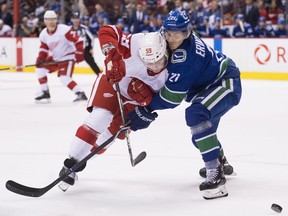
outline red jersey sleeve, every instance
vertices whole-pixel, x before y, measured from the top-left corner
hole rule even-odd
[[[77,51],[83,51],[84,47],[83,39],[78,35],[77,34],[73,34],[71,33],[72,29],[72,27],[65,35],[66,39],[69,41],[70,41],[74,43]]]
[[[100,28],[98,32],[98,37],[100,45],[100,47],[103,47],[103,45],[111,43],[111,44],[117,48],[118,48],[120,40],[120,39],[122,36],[122,32],[120,28],[116,26],[104,26]]]
[[[118,48],[123,55],[124,58],[127,58],[131,56],[130,51],[130,35],[123,34],[122,30],[118,27],[114,25],[109,25],[111,26],[103,26],[99,29],[98,33],[98,37],[101,49],[103,49],[103,46],[108,44],[112,44],[114,47]]]
[[[47,44],[41,41],[40,47],[39,51],[38,56],[39,57],[43,59],[45,59],[48,55],[49,49]]]

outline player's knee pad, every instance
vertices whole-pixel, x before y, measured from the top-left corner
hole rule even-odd
[[[61,75],[60,77],[59,75],[59,78],[61,82],[64,86],[68,86],[68,84],[72,81],[73,81],[71,77],[67,76],[65,76]]]
[[[191,131],[193,135],[198,134],[211,128],[212,126],[212,124],[210,120],[211,117],[210,112],[205,106],[199,103],[196,104],[192,104],[190,107],[186,108],[185,113],[186,124],[191,128]]]
[[[99,132],[100,133],[101,133],[106,130],[109,126],[113,118],[113,115],[109,110],[98,107],[94,107],[92,111],[87,117],[84,121],[83,125],[84,124],[88,126],[94,130]]]
[[[44,68],[36,68],[36,70],[35,70],[37,78],[40,79],[47,76],[47,73],[50,71]]]
[[[107,128],[105,131],[101,133],[101,134],[97,140],[97,142],[94,146],[93,149],[90,150],[93,151],[98,147],[104,143],[106,141],[113,136],[109,130]],[[113,143],[114,141],[112,142],[108,145],[103,148],[102,150],[98,151],[99,152],[96,154],[101,154],[105,152]]]
[[[91,145],[93,145],[95,144],[97,139],[100,134],[100,133],[94,130],[88,126],[84,124],[78,128],[76,132],[76,134],[75,136],[82,140]]]

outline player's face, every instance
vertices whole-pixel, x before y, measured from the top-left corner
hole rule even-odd
[[[80,24],[80,19],[78,18],[72,18],[71,20],[73,24],[73,26],[79,26]]]
[[[164,31],[164,35],[166,40],[167,40],[169,47],[173,50],[179,47],[186,38],[187,36],[184,32],[180,31]]]
[[[148,69],[154,72],[154,73],[158,73],[162,72],[165,67],[166,67],[167,63],[167,57],[165,56],[163,56],[160,60],[154,63],[145,63]]]
[[[57,19],[53,18],[47,18],[45,19],[44,20],[45,24],[49,31],[54,31],[56,27],[57,23]]]

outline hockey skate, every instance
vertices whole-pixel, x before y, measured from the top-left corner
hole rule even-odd
[[[71,174],[60,183],[59,182],[59,187],[63,192],[67,191],[69,187],[74,185],[76,180],[78,180],[78,177],[75,172],[72,172]],[[59,176],[61,176],[66,173],[69,169],[64,166],[63,167],[60,171]]]
[[[35,102],[37,103],[44,104],[51,103],[49,90],[45,90],[47,91],[42,91],[37,94],[36,93]]]
[[[225,156],[221,157],[220,155],[219,158],[219,162],[223,165],[224,175],[234,176],[237,175],[234,171],[233,166],[230,165],[227,160]],[[206,168],[204,167],[199,170],[199,175],[204,178],[206,178]]]
[[[84,92],[76,92],[76,99],[73,100],[73,102],[84,101],[88,100],[87,99],[87,97]]]
[[[213,199],[217,198],[224,197],[228,196],[228,191],[227,191],[225,186],[226,180],[224,175],[223,166],[221,163],[217,168],[218,169],[208,169],[206,174],[207,176],[205,181],[200,184],[199,189],[204,192],[203,194],[203,198],[206,199]]]
[[[83,165],[78,169],[74,172],[73,172],[68,176],[58,185],[60,189],[64,192],[71,186],[73,186],[78,179],[76,172],[80,172],[81,171],[86,167],[86,163]],[[70,169],[77,164],[77,161],[73,158],[68,158],[64,160],[64,165],[60,171],[59,176],[61,176],[67,172]]]

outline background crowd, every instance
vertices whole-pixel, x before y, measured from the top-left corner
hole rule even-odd
[[[19,22],[13,21],[13,0],[0,0],[0,37],[37,37],[41,31],[45,26],[43,20],[43,15],[46,10],[53,10],[58,14],[59,22],[71,25],[71,16],[73,11],[80,10],[80,15],[81,23],[87,26],[93,35],[97,38],[97,33],[100,27],[104,25],[113,24],[117,25],[126,33],[150,32],[159,30],[162,24],[162,20],[171,9],[186,10],[190,15],[193,28],[200,36],[205,37],[223,38],[224,37],[288,37],[287,28],[287,8],[288,3],[284,0],[197,0],[94,0],[19,0]]]

